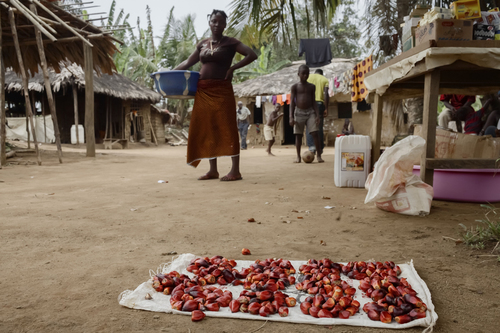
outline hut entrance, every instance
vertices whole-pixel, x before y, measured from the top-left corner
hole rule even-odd
[[[293,127],[290,126],[289,108],[289,104],[285,104],[283,108],[284,115],[283,118],[283,136],[282,145],[295,144],[295,137],[293,133]]]

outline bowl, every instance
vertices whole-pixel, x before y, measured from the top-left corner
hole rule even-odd
[[[168,71],[159,71],[150,75],[154,80],[156,90],[164,97],[176,99],[191,99],[195,96],[197,88],[197,84],[200,76],[199,72],[183,70],[172,70]]]

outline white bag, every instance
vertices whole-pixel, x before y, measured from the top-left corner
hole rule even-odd
[[[385,151],[375,165],[374,170],[368,177],[365,187],[368,191],[364,204],[374,202],[378,208],[388,211],[408,215],[417,215],[424,216],[429,214],[433,197],[433,187],[423,182],[418,176],[413,174],[413,166],[420,163],[420,159],[424,150],[425,140],[417,136],[408,136]]]

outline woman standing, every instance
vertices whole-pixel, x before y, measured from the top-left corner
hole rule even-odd
[[[230,156],[232,160],[232,167],[230,172],[220,180],[224,181],[233,181],[242,179],[239,168],[239,155],[240,149],[235,111],[236,107],[233,89],[231,82],[234,70],[246,66],[255,60],[257,56],[253,50],[236,39],[222,35],[227,23],[227,16],[224,11],[214,10],[209,18],[209,25],[212,33],[211,37],[200,42],[188,59],[175,68],[175,70],[186,70],[201,60],[202,65],[189,129],[187,163],[195,168],[202,159],[209,159],[210,169],[205,175],[201,176],[198,180],[219,179],[219,174],[217,168],[217,157]],[[236,52],[245,56],[241,61],[231,67]]]

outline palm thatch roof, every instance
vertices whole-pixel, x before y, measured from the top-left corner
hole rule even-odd
[[[291,90],[291,86],[299,81],[297,74],[298,74],[298,69],[301,65],[305,65],[305,61],[295,61],[290,65],[276,72],[258,77],[254,79],[248,80],[233,86],[235,96],[240,97],[251,97],[267,95],[273,95],[288,94]],[[332,63],[319,68],[311,68],[311,74],[317,69],[322,69],[326,78],[330,79],[335,75],[339,75],[348,70],[354,67],[359,60],[355,59],[346,59],[338,58],[336,59],[332,59]]]
[[[103,74],[99,76],[94,71],[94,92],[111,96],[125,100],[146,100],[155,103],[159,102],[161,98],[160,94],[136,83],[122,75],[115,73],[113,75]],[[82,67],[75,64],[64,66],[59,74],[53,70],[49,70],[49,77],[53,91],[57,92],[66,87],[70,87],[74,82],[81,89],[85,87],[85,75]],[[22,78],[12,71],[8,69],[5,76],[5,89],[9,92],[21,92],[23,89]],[[29,90],[40,92],[44,91],[44,79],[42,73],[38,73],[29,79]]]
[[[42,35],[45,51],[48,66],[59,72],[61,61],[69,61],[80,65],[84,65],[83,38],[92,44],[94,71],[111,74],[115,68],[112,57],[117,49],[112,40],[117,41],[112,35],[112,31],[103,31],[90,23],[64,10],[50,1],[44,0],[1,0],[0,5],[0,15],[2,34],[2,54],[6,68],[12,68],[15,72],[20,73],[19,63],[17,57],[9,13],[13,13],[20,46],[25,68],[33,74],[38,72],[40,61],[36,40],[35,25],[40,26],[46,31],[42,31]],[[32,12],[30,6],[35,4],[36,14]],[[73,31],[69,30],[69,26]]]

